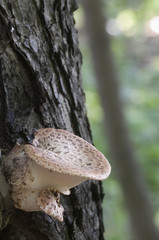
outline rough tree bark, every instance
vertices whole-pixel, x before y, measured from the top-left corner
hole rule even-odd
[[[80,71],[81,63],[81,55],[78,46],[77,32],[74,27],[73,12],[77,8],[77,4],[75,0],[35,0],[31,1],[19,0],[10,0],[6,1],[0,0],[0,146],[3,158],[14,145],[17,140],[22,143],[31,141],[35,129],[46,127],[52,127],[66,129],[82,137],[91,143],[92,139],[84,105],[84,94],[82,88]],[[102,191],[101,184],[95,181],[88,181],[73,189],[71,196],[62,196],[61,201],[65,209],[64,222],[61,223],[45,214],[41,212],[29,213],[15,209],[12,209],[14,213],[9,220],[8,219],[9,214],[2,186],[5,184],[4,179],[0,178],[0,219],[1,227],[5,226],[7,219],[10,223],[0,233],[0,240],[7,240],[42,240],[46,239],[59,240],[71,239],[86,240],[92,240],[103,239],[103,234],[102,211],[101,204],[103,195]]]
[[[105,30],[105,20],[102,13],[102,0],[82,0],[82,4],[84,9],[86,26],[94,65],[95,72],[104,113],[105,120],[104,124],[112,154],[113,169],[116,169],[116,173],[122,189],[124,197],[130,216],[133,229],[137,240],[147,240],[151,239],[155,240],[159,239],[159,233],[153,221],[153,215],[147,189],[140,167],[137,163],[134,153],[134,150],[128,135],[128,131],[122,110],[122,105],[119,93],[118,79],[116,73],[110,48],[110,42],[109,37]]]

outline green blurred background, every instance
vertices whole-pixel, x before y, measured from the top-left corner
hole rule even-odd
[[[112,51],[114,56],[120,87],[121,96],[124,103],[124,113],[129,126],[131,139],[134,145],[137,157],[146,177],[152,203],[155,213],[155,222],[159,228],[159,203],[158,199],[159,187],[159,129],[158,125],[159,121],[159,46],[159,15],[159,3],[157,0],[131,1],[120,0],[118,1],[112,0],[110,1],[103,1],[103,8],[104,14],[107,19],[105,30],[110,34]],[[79,38],[80,48],[83,56],[82,75],[83,82],[86,99],[86,105],[89,119],[91,126],[94,144],[111,162],[109,149],[103,128],[103,113],[98,94],[96,84],[89,48],[84,26],[84,17],[81,5],[75,13],[76,26],[79,32]],[[105,230],[105,237],[109,240],[131,240],[129,219],[124,204],[122,193],[119,185],[112,172],[111,176],[103,184],[105,195],[103,203],[103,211]]]

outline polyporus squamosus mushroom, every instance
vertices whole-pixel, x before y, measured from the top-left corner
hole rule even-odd
[[[70,189],[84,181],[89,179],[100,180],[106,179],[110,175],[111,168],[109,163],[102,153],[85,140],[67,131],[58,129],[48,128],[44,129],[39,129],[36,133],[32,145],[27,144],[21,145],[16,144],[8,156],[5,160],[4,165],[6,177],[11,187],[13,203],[15,207],[26,211],[40,211],[42,210],[49,215],[54,217],[60,221],[63,221],[63,208],[60,204],[60,192],[66,195],[70,195]]]

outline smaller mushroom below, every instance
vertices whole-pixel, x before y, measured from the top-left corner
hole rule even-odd
[[[83,139],[67,131],[58,129],[47,128],[45,129],[39,129],[35,134],[32,145],[28,144],[21,145],[17,144],[14,147],[5,159],[3,164],[6,178],[11,188],[13,202],[15,207],[29,212],[42,210],[49,215],[52,216],[60,221],[63,221],[63,208],[60,204],[60,193],[67,195],[70,195],[70,189],[89,179],[100,180],[106,179],[110,175],[111,168],[109,163],[102,153],[89,143]]]
[[[63,214],[64,208],[60,205],[59,200],[60,202],[60,193],[54,190],[55,189],[48,189],[50,188],[43,190],[38,194],[37,199],[37,203],[40,208],[41,209],[46,213],[51,216],[57,219],[62,222],[63,220]]]

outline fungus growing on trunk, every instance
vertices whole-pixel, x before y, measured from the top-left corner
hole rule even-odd
[[[63,208],[60,204],[60,193],[67,195],[71,194],[69,190],[84,181],[89,179],[100,180],[106,179],[110,175],[111,168],[109,163],[102,153],[89,143],[83,139],[67,131],[58,129],[47,128],[45,129],[39,129],[35,134],[32,145],[28,144],[21,145],[16,144],[4,161],[5,175],[11,187],[12,197],[15,207],[27,211],[40,211],[42,210],[49,215],[54,217],[60,221],[63,221]]]

